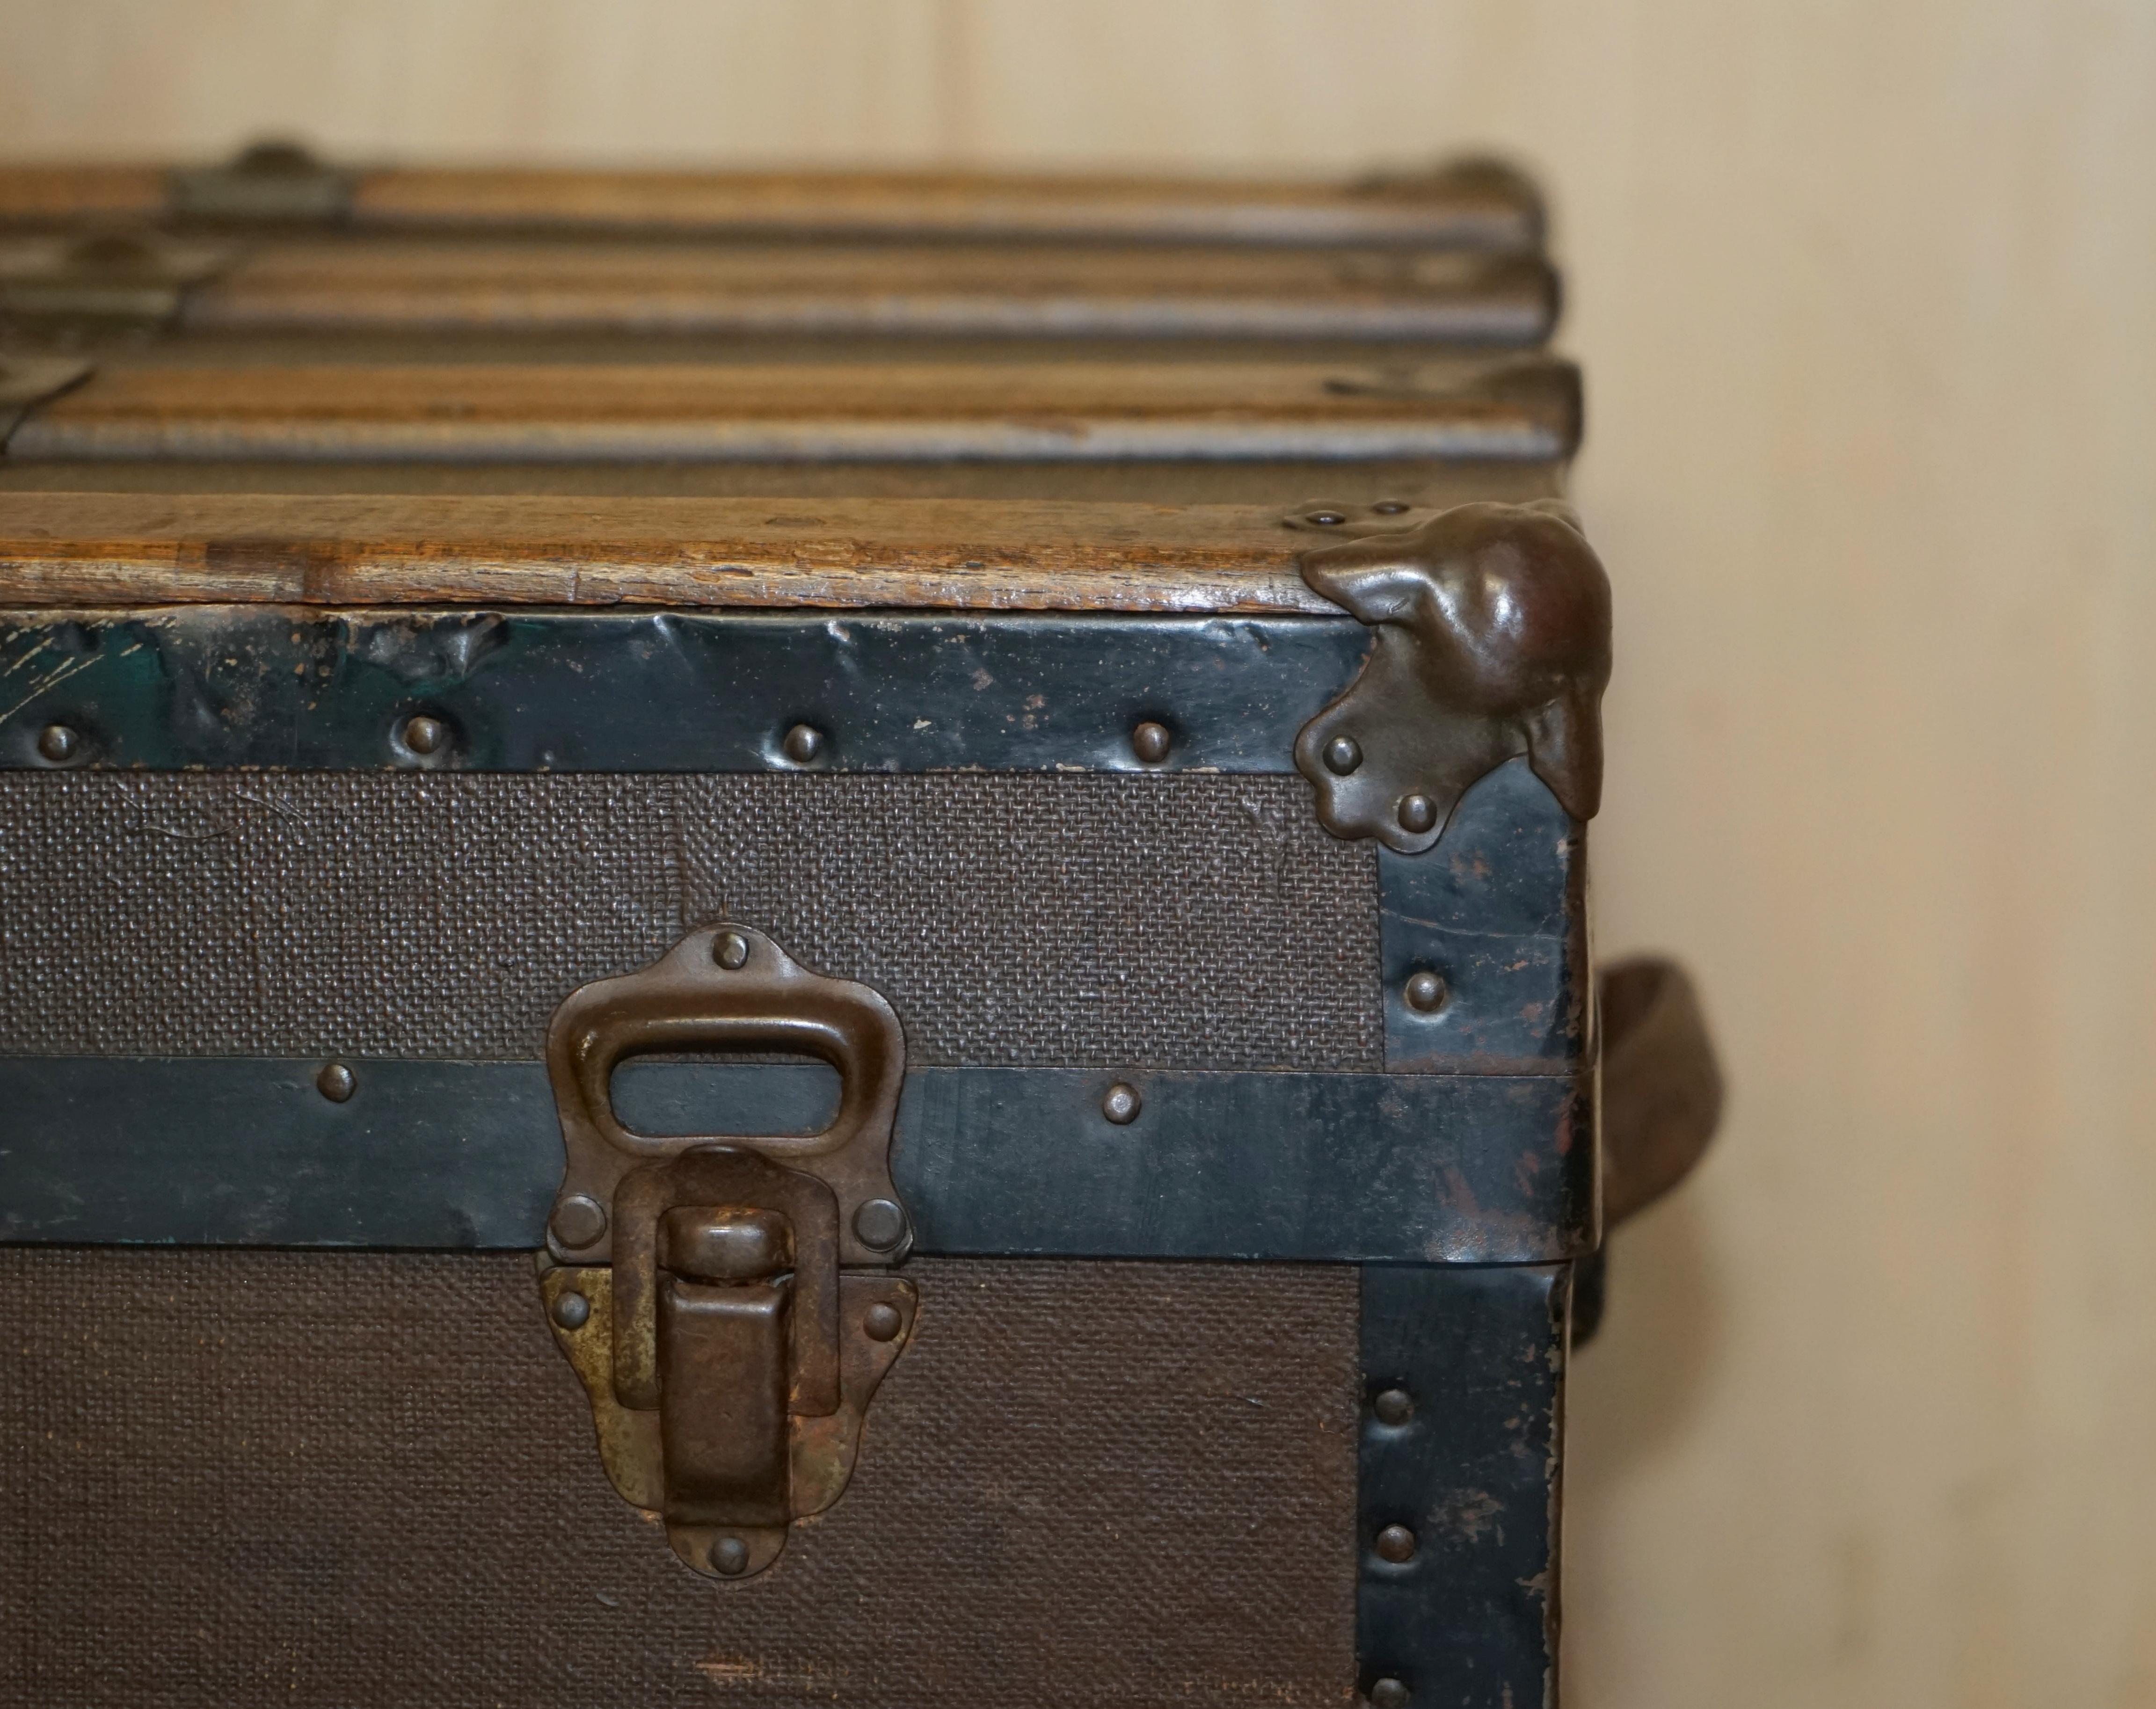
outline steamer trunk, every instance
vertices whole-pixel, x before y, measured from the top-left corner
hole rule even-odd
[[[1520,749],[1466,779],[1433,849],[1409,854],[1327,829],[1296,745],[1387,644],[1306,582],[1296,556],[1316,536],[1355,551],[1440,520],[1423,510],[1327,524],[1254,509],[903,500],[808,522],[745,500],[15,495],[0,500],[9,712],[0,728],[1,1214],[17,1348],[0,1400],[9,1458],[10,1693],[43,1701],[185,1703],[369,1700],[907,1701],[1339,1701],[1405,1681],[1419,1701],[1534,1701],[1552,1680],[1561,1376],[1568,1270],[1596,1238],[1593,1078],[1581,826]],[[546,1066],[549,1018],[571,993],[739,926],[818,975],[880,993],[904,1034],[889,1165],[912,1255],[885,1274],[911,1285],[903,1351],[873,1399],[847,1491],[738,1583],[685,1568],[660,1526],[606,1487],[586,1401],[534,1279],[603,1275],[559,1237],[563,1135]],[[762,1040],[628,1063],[608,1085],[628,1127],[654,1134],[814,1132],[832,1121],[850,1073]]]

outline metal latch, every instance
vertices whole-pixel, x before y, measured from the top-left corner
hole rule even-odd
[[[78,328],[157,331],[177,319],[187,291],[223,274],[239,257],[234,247],[178,240],[150,230],[113,229],[64,237],[35,236],[0,240],[0,313],[12,327],[44,335]]]
[[[785,1545],[792,1520],[827,1510],[844,1491],[858,1452],[866,1404],[911,1336],[917,1300],[912,1285],[885,1273],[909,1251],[912,1230],[889,1174],[889,1147],[904,1074],[904,1036],[891,1007],[871,988],[806,972],[758,931],[731,924],[694,932],[644,970],[583,986],[562,1003],[548,1029],[547,1060],[567,1151],[567,1169],[551,1215],[540,1286],[552,1332],[589,1394],[605,1470],[624,1499],[662,1517],[678,1557],[706,1576],[741,1578],[767,1568]],[[656,1137],[629,1131],[616,1117],[610,1085],[617,1065],[638,1055],[689,1053],[810,1055],[839,1071],[839,1106],[829,1127],[811,1135]]]
[[[168,180],[168,211],[174,218],[237,223],[336,223],[349,217],[354,192],[352,174],[322,163],[301,145],[275,140],[253,143],[225,165],[177,170]]]

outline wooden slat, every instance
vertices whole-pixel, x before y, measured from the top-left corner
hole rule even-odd
[[[1507,176],[1476,170],[1445,171],[1363,187],[1318,181],[1152,178],[991,173],[734,173],[519,170],[477,171],[435,168],[361,172],[354,183],[353,218],[359,223],[401,225],[549,226],[983,239],[1019,236],[1297,244],[1372,243],[1522,250],[1539,243],[1541,214],[1530,188]]]
[[[385,237],[373,239],[289,239],[265,244],[227,275],[189,296],[182,325],[199,331],[477,329],[495,331],[592,330],[678,333],[908,333],[1453,340],[1530,345],[1546,337],[1556,314],[1556,282],[1546,264],[1535,256],[1080,245],[980,246],[743,244],[644,241],[458,241]]]
[[[0,223],[45,223],[97,218],[152,218],[164,209],[168,177],[162,167],[125,165],[11,163],[0,166]]]
[[[111,365],[28,416],[7,444],[10,459],[391,459],[479,460],[997,459],[1511,458],[1544,460],[1568,454],[1576,440],[1575,375],[1567,364],[1530,358],[1500,366],[1427,362],[1406,370],[1311,363],[801,364]]]
[[[33,606],[215,603],[605,604],[1333,613],[1300,579],[1294,556],[1315,541],[1268,507],[915,500],[562,499],[552,497],[0,493],[0,605]]]
[[[1375,244],[1521,251],[1539,246],[1543,217],[1532,188],[1510,174],[1471,165],[1364,183],[1289,179],[1183,178],[982,172],[725,172],[406,167],[349,172],[349,220],[376,228],[531,228],[973,239],[1068,238],[1272,244]],[[54,164],[0,166],[0,221],[46,223],[93,216],[153,218],[174,212],[170,167]]]

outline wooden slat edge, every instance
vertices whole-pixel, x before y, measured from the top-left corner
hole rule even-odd
[[[807,607],[1250,613],[1333,613],[1301,582],[1294,554],[1308,539],[1283,527],[1281,513],[1254,506],[1178,506],[901,500],[786,506],[783,501],[638,500],[585,501],[454,497],[388,500],[235,495],[175,500],[162,495],[0,495],[0,604],[18,607],[169,603],[670,605],[706,608]]]

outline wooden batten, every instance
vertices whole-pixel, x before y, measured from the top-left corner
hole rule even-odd
[[[654,605],[1336,614],[1302,582],[1296,556],[1340,527],[1412,526],[1429,511],[1314,522],[1306,515],[1270,507],[886,499],[603,499],[461,495],[112,494],[0,492],[0,604],[15,607],[186,603]]]
[[[993,338],[1318,339],[1532,345],[1547,338],[1557,313],[1557,280],[1537,255],[1048,244],[1003,247],[427,239],[278,239],[258,244],[223,275],[190,290],[177,321],[181,331],[255,334],[323,331],[614,332],[667,335],[966,336]]]
[[[1339,244],[1529,251],[1541,243],[1543,213],[1532,187],[1509,170],[1482,162],[1455,162],[1425,172],[1347,182],[938,172],[723,172],[414,167],[346,169],[323,165],[285,148],[216,168],[28,164],[0,167],[0,223],[48,223],[91,217],[290,218],[371,229],[525,229],[976,240],[1066,239],[1255,244]]]
[[[5,444],[9,460],[211,459],[529,461],[1309,459],[1558,459],[1570,454],[1578,435],[1577,375],[1568,363],[1533,357],[1496,365],[1451,362],[1363,367],[1335,363],[749,364],[177,364],[113,362],[26,412]]]

